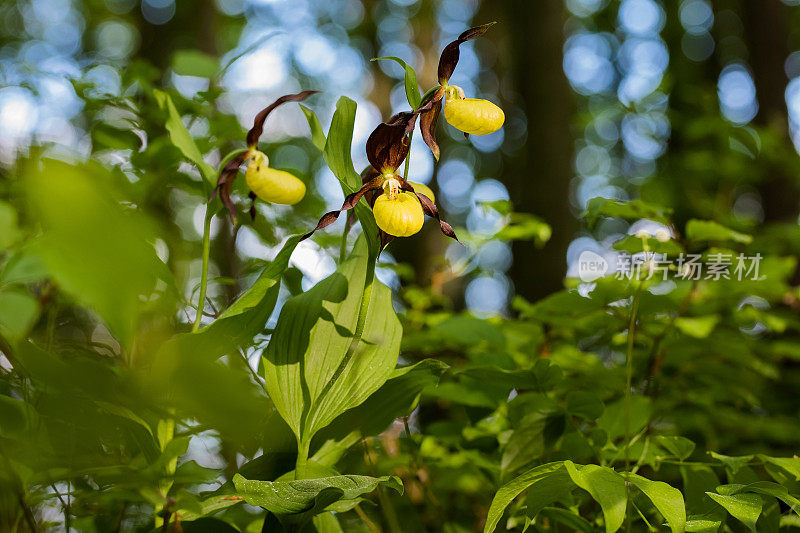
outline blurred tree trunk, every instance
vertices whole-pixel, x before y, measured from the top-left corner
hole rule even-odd
[[[789,54],[789,30],[790,8],[779,0],[763,0],[756,2],[746,0],[742,2],[741,18],[743,22],[759,107],[755,122],[762,126],[771,128],[784,143],[788,150],[794,151],[788,128],[788,116],[785,98],[785,91],[788,80],[784,68],[784,63]],[[800,206],[800,190],[797,177],[789,174],[777,161],[769,162],[765,179],[759,187],[766,222],[796,221]]]
[[[510,273],[517,294],[529,299],[537,299],[562,289],[567,266],[566,255],[567,249],[579,226],[571,208],[570,197],[570,183],[573,177],[573,136],[571,131],[575,110],[574,96],[563,72],[562,62],[566,13],[562,2],[548,1],[510,0],[503,2],[487,3],[487,12],[495,16],[509,36],[509,66],[514,88],[519,96],[519,103],[527,118],[527,139],[523,148],[509,158],[509,166],[504,175],[515,209],[542,217],[552,228],[552,238],[539,250],[529,241],[514,242],[513,248],[513,263]]]

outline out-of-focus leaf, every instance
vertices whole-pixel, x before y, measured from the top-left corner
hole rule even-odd
[[[552,230],[550,226],[541,219],[527,213],[512,213],[508,224],[495,234],[492,238],[504,241],[533,240],[537,246],[542,246],[549,240],[552,234]]]
[[[15,343],[24,338],[36,322],[39,315],[39,302],[27,292],[20,290],[2,290],[0,294],[0,335],[10,342]]]
[[[189,49],[183,49],[175,52],[172,58],[172,69],[175,73],[180,75],[213,78],[220,68],[219,59],[215,57],[197,50]]]
[[[679,436],[666,436],[660,435],[655,438],[657,443],[679,459],[681,461],[688,459],[691,455],[695,448],[695,443],[687,438]]]
[[[612,533],[618,530],[624,522],[627,504],[627,491],[624,478],[610,468],[593,465],[578,466],[570,461],[565,461],[564,465],[575,484],[589,492],[593,499],[601,506],[605,521],[605,527],[606,533]]]
[[[484,529],[484,533],[492,533],[501,519],[505,510],[514,499],[525,490],[537,483],[556,473],[564,468],[564,463],[560,461],[538,466],[527,471],[521,475],[515,478],[500,488],[495,495],[489,509],[486,522]]]
[[[104,123],[97,123],[91,129],[91,133],[92,139],[95,149],[138,150],[141,145],[141,140],[133,131],[120,129]]]
[[[315,112],[309,108],[301,104],[299,105],[304,114],[309,125],[312,136],[312,142],[320,151],[324,151],[326,143],[326,137],[319,120]]]
[[[239,533],[239,530],[222,520],[211,517],[204,517],[188,521],[182,518],[180,524],[182,533]]]
[[[601,415],[604,409],[603,403],[595,393],[588,391],[570,391],[566,397],[566,408],[569,413],[589,420],[595,420]]]
[[[364,237],[357,241],[352,254],[336,272],[303,294],[288,300],[284,306],[263,359],[267,388],[276,407],[300,441],[308,443],[315,433],[346,411],[358,405],[383,385],[397,363],[402,329],[393,309],[390,290],[375,279],[373,283],[363,333],[352,353],[348,355],[358,319],[365,282],[367,263],[370,259]]]
[[[248,480],[237,474],[232,479],[238,495],[251,505],[263,507],[287,523],[303,522],[320,513],[333,504],[345,500],[352,500],[373,491],[381,485],[403,494],[403,484],[396,476],[373,477],[352,475],[278,482]]]
[[[598,420],[597,423],[599,427],[607,432],[609,439],[613,440],[626,434],[626,408],[624,400],[620,400],[608,406]],[[634,435],[644,427],[649,421],[652,411],[652,402],[649,397],[639,396],[633,396],[630,402],[629,425],[628,429],[630,435]]]
[[[33,411],[32,407],[26,405],[23,401],[0,394],[0,433],[4,436],[9,437],[21,433],[28,425],[28,413]]]
[[[352,100],[343,96],[338,101],[336,110],[332,118],[323,154],[326,162],[333,173],[339,181],[346,196],[359,190],[362,186],[360,174],[354,170],[351,154],[351,146],[355,121],[356,103]],[[370,248],[371,255],[376,256],[379,248],[378,229],[372,211],[367,204],[366,200],[362,198],[354,209]]]
[[[680,317],[676,318],[674,323],[676,328],[685,334],[695,338],[707,338],[711,333],[719,321],[720,317],[716,315],[709,315],[700,317]]]
[[[46,161],[43,170],[30,170],[25,181],[31,210],[41,221],[44,233],[41,239],[35,243],[35,250],[43,259],[51,275],[63,289],[80,303],[94,309],[106,322],[124,346],[129,346],[145,299],[152,299],[158,278],[166,279],[168,286],[174,286],[164,265],[159,259],[152,244],[155,240],[152,222],[140,212],[125,208],[117,202],[104,180],[104,170],[69,165],[61,162]]]
[[[404,70],[404,77],[405,93],[407,97],[407,100],[412,109],[417,109],[421,102],[421,97],[416,74],[414,68],[399,57],[391,56],[381,57],[372,59],[372,61],[381,60],[391,60],[397,62]]]
[[[716,222],[704,220],[693,219],[688,221],[686,228],[686,238],[693,241],[724,242],[733,242],[745,244],[752,242],[752,236],[735,231]]]
[[[755,494],[742,493],[730,495],[724,495],[712,492],[707,492],[706,494],[731,514],[735,518],[743,523],[752,532],[757,532],[756,523],[761,513],[763,504],[761,497]]]
[[[18,226],[17,213],[11,205],[0,200],[0,253],[16,242],[21,236]]]
[[[582,533],[593,533],[597,530],[589,522],[580,516],[568,510],[554,507],[546,507],[541,511],[541,515],[549,519],[562,524],[574,531]]]
[[[216,170],[204,160],[202,154],[183,123],[181,117],[169,95],[165,92],[158,90],[154,90],[154,95],[160,107],[167,112],[168,117],[166,121],[165,126],[172,142],[188,160],[195,164],[208,184],[215,187],[217,180]]]
[[[610,199],[599,197],[588,200],[586,211],[582,214],[592,224],[600,217],[617,217],[632,221],[640,219],[649,219],[658,222],[665,223],[669,222],[668,217],[671,212],[671,209],[654,204],[645,202],[641,200],[622,201],[614,199]]]
[[[686,519],[686,512],[682,492],[666,483],[658,481],[652,481],[636,474],[628,473],[623,473],[624,478],[638,488],[647,496],[659,512],[664,517],[673,533],[682,533],[685,531]]]

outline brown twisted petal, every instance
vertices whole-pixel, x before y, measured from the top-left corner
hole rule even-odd
[[[257,143],[263,131],[263,125],[268,115],[277,107],[284,103],[289,102],[303,101],[310,95],[320,92],[315,90],[309,90],[294,94],[284,95],[258,113],[255,118],[253,127],[247,133],[246,141],[248,147],[254,147]]]
[[[440,155],[440,150],[436,141],[435,131],[441,109],[441,105],[439,103],[442,99],[446,90],[441,87],[434,92],[424,104],[418,110],[420,117],[420,128],[423,139],[431,150],[434,157],[438,162]]]
[[[446,222],[441,219],[436,205],[426,196],[424,194],[416,193],[413,188],[407,181],[402,184],[402,189],[413,193],[417,196],[422,206],[423,212],[427,215],[432,217],[439,221],[441,230],[444,235],[452,238],[464,246],[458,239],[452,227]]]
[[[394,116],[386,122],[379,124],[369,137],[366,143],[366,152],[368,160],[374,169],[382,173],[385,169],[397,170],[407,155],[410,147],[407,136],[414,128],[418,112],[401,112]]]
[[[314,229],[301,237],[301,241],[306,239],[313,235],[316,231],[324,228],[336,221],[341,212],[349,210],[355,207],[363,196],[368,192],[372,190],[381,189],[381,178],[376,178],[371,181],[363,185],[361,189],[346,196],[341,208],[327,213],[322,216]]]
[[[462,33],[458,38],[447,45],[442,51],[438,67],[438,79],[440,84],[446,84],[453,72],[459,60],[460,53],[459,48],[462,43],[476,38],[484,34],[495,22],[491,22],[483,25],[471,28]]]
[[[362,179],[362,184],[365,184],[375,179],[382,174],[370,166],[363,171],[361,175]],[[379,193],[374,190],[372,191],[368,191],[365,196],[365,199],[370,207],[373,207],[375,200]]]
[[[221,172],[214,190],[211,195],[210,200],[214,199],[218,193],[223,204],[229,211],[232,222],[236,224],[237,218],[236,209],[230,197],[234,181],[239,171],[239,168],[249,155],[249,151],[243,150],[227,163]]]
[[[383,251],[385,248],[395,237],[379,229],[378,232],[378,236],[380,240],[380,246],[379,251]]]

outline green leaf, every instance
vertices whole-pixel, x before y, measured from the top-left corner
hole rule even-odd
[[[614,440],[626,434],[626,410],[624,398],[612,404],[608,405],[603,413],[597,421],[598,427],[606,431],[610,440]],[[630,400],[630,408],[629,431],[632,436],[643,428],[649,421],[652,411],[652,402],[649,397],[639,396],[633,396]]]
[[[624,522],[627,503],[627,491],[624,478],[611,468],[594,465],[579,466],[569,461],[565,461],[564,466],[575,484],[589,492],[593,499],[601,506],[605,521],[605,529],[607,533],[611,533],[618,530]]]
[[[172,59],[172,69],[176,74],[190,76],[210,78],[214,77],[220,68],[219,59],[215,57],[197,50],[189,49],[183,49],[175,52]]]
[[[721,521],[717,520],[692,519],[687,521],[685,531],[688,533],[716,533],[721,525]]]
[[[800,458],[795,457],[791,458],[777,458],[759,454],[758,456],[763,462],[772,464],[779,467],[794,476],[795,481],[800,481]]]
[[[25,290],[6,290],[0,292],[0,335],[11,343],[15,343],[25,338],[30,330],[35,324],[39,315],[39,302]]]
[[[305,293],[287,300],[263,358],[267,389],[278,411],[291,428],[300,442],[309,442],[316,432],[323,428],[344,412],[360,404],[383,385],[396,365],[402,329],[392,306],[390,290],[378,281],[373,281],[363,333],[349,360],[345,360],[356,328],[365,282],[368,261],[372,261],[363,237],[356,241],[354,251],[336,272]]]
[[[745,244],[752,242],[752,236],[735,231],[716,222],[696,219],[690,219],[686,226],[686,238],[692,241],[700,241],[723,242],[728,241]]]
[[[684,501],[682,493],[677,489],[664,482],[656,481],[652,481],[636,474],[628,473],[624,474],[625,479],[638,488],[647,496],[659,512],[664,517],[673,533],[682,533],[685,531],[686,519],[686,513]]]
[[[532,520],[547,507],[556,502],[560,502],[569,507],[568,503],[573,503],[572,492],[576,486],[565,469],[561,468],[550,475],[540,480],[529,487],[525,499],[526,506],[525,511],[526,515]]]
[[[756,533],[756,523],[762,510],[763,502],[759,495],[742,493],[730,495],[724,495],[711,492],[706,492],[707,495],[724,508],[735,518],[743,523],[752,532]]]
[[[624,201],[613,199],[608,199],[600,197],[596,197],[589,200],[585,211],[582,216],[588,219],[590,224],[594,224],[599,217],[616,217],[631,221],[642,219],[649,219],[657,222],[668,223],[669,221],[668,217],[672,209],[639,200]]]
[[[33,407],[20,400],[4,395],[0,395],[0,434],[7,437],[20,434],[29,426],[29,414],[34,412]]]
[[[74,166],[55,161],[46,161],[42,170],[32,170],[25,178],[26,191],[32,212],[41,222],[45,234],[34,245],[35,251],[44,261],[50,274],[66,293],[72,296],[79,303],[93,309],[105,320],[112,332],[125,347],[130,346],[140,313],[146,306],[152,309],[160,303],[167,307],[169,294],[156,292],[156,283],[160,278],[170,287],[175,288],[170,273],[158,257],[152,244],[155,240],[155,224],[141,212],[121,205],[118,200],[120,191],[110,187],[108,172],[97,166]]]
[[[189,354],[193,357],[213,360],[230,353],[238,347],[245,347],[251,344],[255,336],[262,332],[275,307],[279,293],[281,276],[288,267],[289,260],[301,237],[295,236],[289,238],[275,258],[261,273],[252,286],[239,296],[237,300],[220,314],[216,320],[194,333],[187,333],[178,335],[169,340],[160,348],[158,357],[168,357],[169,353],[178,353]]]
[[[312,136],[312,142],[321,152],[324,151],[326,143],[326,137],[319,120],[315,112],[309,108],[301,104],[299,105],[304,114],[309,125]]]
[[[21,235],[18,226],[18,220],[17,213],[11,205],[3,201],[0,201],[0,252],[4,251],[17,241]]]
[[[774,497],[781,500],[796,514],[800,517],[800,500],[794,496],[790,495],[787,488],[777,483],[766,481],[758,481],[742,487],[741,491],[746,492],[753,492]]]
[[[707,338],[711,333],[719,321],[719,315],[708,315],[700,317],[680,317],[676,318],[674,323],[676,328],[683,333],[694,338]]]
[[[695,448],[695,443],[688,439],[680,436],[656,436],[655,440],[660,446],[664,448],[670,453],[675,456],[681,461],[683,461],[690,457]]]
[[[398,63],[405,71],[405,91],[408,102],[413,109],[417,109],[421,102],[421,97],[418,85],[416,73],[413,67],[400,58],[393,56],[373,58],[372,61],[381,60],[392,60]]]
[[[351,147],[355,120],[356,102],[344,96],[339,99],[336,110],[332,118],[331,124],[323,153],[324,159],[333,173],[339,181],[346,196],[359,190],[362,186],[360,174],[354,170],[351,154]],[[371,210],[363,197],[354,209],[368,243],[371,254],[377,257],[379,244],[378,237],[378,229]]]
[[[553,507],[545,507],[541,512],[542,516],[566,526],[570,531],[574,531],[582,533],[593,533],[597,530],[588,521],[573,512],[564,509]]]
[[[600,399],[595,393],[587,391],[570,391],[566,397],[566,408],[569,413],[589,420],[595,420],[601,415],[604,409],[604,405]]]
[[[182,121],[181,117],[169,95],[165,92],[160,90],[154,90],[154,95],[161,109],[166,111],[168,115],[165,125],[172,142],[188,160],[195,164],[206,181],[212,187],[216,185],[217,177],[215,169],[203,159],[202,154],[187,130]]]
[[[317,435],[317,439],[342,439],[355,430],[361,436],[376,435],[384,431],[397,418],[408,415],[416,405],[419,397],[423,390],[436,385],[442,373],[447,369],[447,365],[435,359],[426,359],[413,365],[395,369],[385,383],[362,404],[342,414],[331,424]]]
[[[563,469],[564,462],[559,461],[538,466],[527,471],[521,475],[515,478],[500,488],[495,495],[492,501],[488,513],[484,533],[490,533],[494,531],[502,517],[506,508],[517,496],[530,487]]]
[[[290,523],[303,522],[324,511],[331,505],[344,500],[353,500],[371,492],[381,485],[388,487],[402,494],[404,489],[401,480],[395,476],[373,477],[352,475],[279,482],[248,480],[237,473],[232,480],[238,493],[248,504],[262,507],[276,515],[283,521]]]

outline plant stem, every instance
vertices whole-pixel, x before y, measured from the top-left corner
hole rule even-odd
[[[631,405],[633,368],[633,351],[635,338],[636,318],[638,312],[639,302],[642,286],[641,280],[639,283],[633,297],[627,337],[626,366],[625,405],[625,446],[624,450],[626,471],[629,471],[630,465],[629,455],[630,435],[630,410]]]
[[[207,284],[210,250],[210,229],[213,213],[208,203],[206,205],[206,210],[204,219],[202,260],[201,281],[199,297],[197,308],[197,312],[194,323],[192,328],[192,332],[196,332],[199,328],[201,323],[207,291]]]
[[[310,445],[310,441],[304,441],[302,442],[298,441],[298,453],[296,461],[295,474],[295,480],[301,479],[305,479],[308,473],[307,471],[307,467]]]
[[[346,259],[347,247],[347,237],[349,232],[350,226],[350,217],[352,216],[352,212],[348,210],[343,230],[340,244],[339,255],[339,262],[340,266]]]
[[[406,157],[404,167],[404,172],[403,176],[404,180],[407,180],[409,170],[411,153],[411,144],[413,137],[413,129],[409,134],[408,140],[409,144],[409,150]]]
[[[630,429],[633,365],[633,351],[635,339],[636,318],[638,310],[640,296],[643,284],[641,280],[637,280],[638,284],[632,300],[630,317],[627,336],[626,367],[625,404],[625,440],[624,447],[625,471],[630,473],[630,459],[629,454],[630,440]],[[625,517],[626,527],[626,531],[630,532],[631,528],[631,522],[628,510],[626,507]],[[628,483],[626,483],[626,494],[627,500],[630,500],[630,488]]]

